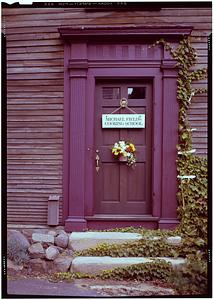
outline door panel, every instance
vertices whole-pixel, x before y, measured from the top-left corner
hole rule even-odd
[[[118,187],[120,183],[119,170],[119,166],[113,163],[106,163],[102,165],[103,171],[103,201],[113,201],[118,202],[119,200],[119,191]],[[113,188],[108,188],[111,187]]]
[[[99,160],[100,167],[99,172],[94,171],[94,188],[95,192],[94,209],[94,214],[100,214],[140,215],[147,215],[151,214],[151,152],[152,130],[151,126],[152,122],[152,90],[150,82],[139,80],[115,80],[113,81],[101,81],[97,82],[96,87],[95,116],[95,148],[99,150],[100,162]],[[102,129],[101,122],[102,114],[109,114],[116,110],[120,105],[120,100],[123,96],[128,99],[128,107],[136,112],[145,114],[146,126],[142,129]],[[126,163],[121,163],[112,156],[111,149],[115,142],[120,140],[127,140],[133,142],[136,146],[137,165],[134,169],[127,166]],[[126,107],[117,111],[116,113],[131,113]]]

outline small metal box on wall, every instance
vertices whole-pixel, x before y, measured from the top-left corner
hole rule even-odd
[[[50,225],[58,225],[59,223],[59,202],[60,196],[58,195],[50,195],[48,201],[48,215],[47,224]]]

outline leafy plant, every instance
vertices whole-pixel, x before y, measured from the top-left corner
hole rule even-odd
[[[178,201],[179,201],[178,212],[180,219],[180,224],[179,228],[181,232],[188,236],[195,237],[199,237],[207,242],[207,229],[208,207],[208,201],[207,190],[208,186],[207,169],[207,160],[203,158],[192,155],[193,156],[182,156],[177,162],[178,169],[181,175],[190,174],[195,174],[196,176],[194,180],[181,180],[179,187],[179,192],[177,193]]]
[[[180,269],[175,269],[169,278],[168,281],[173,287],[177,292],[179,294],[183,296],[188,295],[207,295],[208,292],[207,287],[207,264],[205,261],[195,260],[194,261],[190,261]]]
[[[171,263],[168,263],[163,260],[155,260],[157,261],[145,263],[133,265],[126,267],[114,268],[116,269],[110,270],[106,270],[102,272],[99,276],[101,279],[108,279],[113,278],[118,280],[127,279],[143,280],[144,281],[158,279],[165,280],[170,276],[171,276],[172,271],[172,267]]]
[[[58,272],[53,274],[52,273],[49,277],[49,280],[54,282],[63,281],[71,282],[75,279],[88,278],[94,278],[97,276],[88,274],[78,272],[74,273],[68,272]]]
[[[199,237],[206,241],[207,239],[207,212],[208,208],[207,203],[207,159],[193,155],[191,129],[190,125],[187,119],[187,113],[192,97],[198,93],[202,93],[206,92],[206,89],[194,89],[192,86],[192,80],[200,80],[207,77],[207,68],[196,70],[192,69],[196,62],[197,56],[195,49],[191,45],[189,37],[186,37],[180,41],[179,46],[175,49],[163,39],[161,39],[153,44],[153,46],[160,44],[164,46],[166,50],[170,51],[171,55],[177,62],[176,64],[178,68],[177,91],[177,99],[179,103],[179,144],[176,146],[179,151],[179,157],[177,161],[177,172],[180,177],[178,197],[178,213],[181,220],[179,231],[189,236]],[[188,176],[190,175],[196,175],[195,179],[182,179],[181,176]]]
[[[203,79],[207,77],[207,68],[192,71],[192,69],[196,62],[197,56],[195,49],[191,45],[189,36],[184,38],[184,39],[180,41],[179,46],[175,49],[167,42],[163,39],[156,41],[152,46],[162,44],[166,50],[170,51],[171,56],[177,61],[176,65],[178,68],[177,91],[177,98],[179,105],[179,141],[178,150],[187,151],[192,149],[192,143],[191,130],[190,125],[187,119],[187,111],[191,102],[193,96],[199,93],[203,93],[207,91],[206,89],[198,89],[192,88],[191,84],[193,80],[199,80]]]
[[[74,253],[74,256],[99,256],[122,257],[184,257],[184,258],[188,255],[197,255],[200,253],[201,258],[206,259],[207,255],[207,248],[206,241],[201,238],[182,237],[182,243],[178,245],[172,245],[167,243],[163,237],[157,240],[145,239],[139,241],[126,243],[118,245],[114,244],[110,245],[105,243],[97,245],[96,247],[91,248],[80,251]]]

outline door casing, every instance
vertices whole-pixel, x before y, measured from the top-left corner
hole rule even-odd
[[[175,62],[163,48],[159,48],[158,54],[153,57],[144,57],[140,60],[126,59],[117,60],[107,59],[100,52],[102,48],[96,37],[102,37],[103,43],[110,47],[127,41],[127,35],[131,47],[139,44],[141,39],[149,45],[160,36],[165,37],[175,45],[184,32],[190,34],[190,28],[184,27],[172,27],[168,30],[161,28],[155,32],[152,28],[139,27],[134,29],[125,27],[118,32],[117,25],[109,31],[101,26],[92,29],[86,27],[82,30],[74,28],[60,29],[61,36],[65,39],[64,54],[65,69],[64,74],[64,152],[63,175],[63,218],[66,231],[81,231],[87,228],[97,228],[97,229],[135,225],[139,225],[151,228],[172,228],[178,224],[177,215],[177,202],[176,198],[177,186],[176,160],[177,156],[176,146],[178,139],[178,104],[176,99],[177,91],[177,70],[175,66]],[[152,216],[146,218],[142,217],[125,219],[121,216],[111,217],[93,216],[93,196],[94,146],[94,134],[93,130],[95,89],[96,80],[109,78],[149,79],[152,83],[153,95],[153,119],[152,158]],[[98,52],[92,52],[96,43]]]

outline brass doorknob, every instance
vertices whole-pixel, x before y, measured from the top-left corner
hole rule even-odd
[[[96,149],[96,159],[95,157],[96,163],[96,170],[98,173],[100,168],[99,165],[100,158],[99,155],[99,151],[100,150]]]

